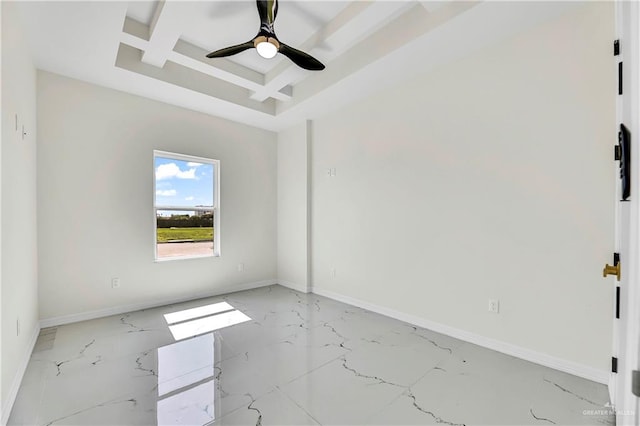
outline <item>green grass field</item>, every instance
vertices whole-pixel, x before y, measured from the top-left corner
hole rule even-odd
[[[176,240],[193,240],[197,241],[208,240],[213,240],[213,227],[196,227],[194,228],[157,228],[157,242],[159,243],[168,242]]]

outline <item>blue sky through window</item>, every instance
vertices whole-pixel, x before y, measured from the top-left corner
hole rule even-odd
[[[210,164],[186,161],[163,157],[155,157],[156,202],[156,206],[213,206],[214,194],[213,178],[214,174],[214,165]]]

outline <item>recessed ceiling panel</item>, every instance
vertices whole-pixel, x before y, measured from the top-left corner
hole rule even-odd
[[[156,9],[159,2],[158,0],[152,1],[132,1],[128,3],[127,8],[127,16],[133,19],[146,25],[150,25],[154,14]]]

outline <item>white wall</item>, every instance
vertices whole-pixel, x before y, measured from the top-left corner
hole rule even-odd
[[[253,283],[276,279],[276,134],[135,96],[43,72],[38,72],[38,234],[40,285],[40,318],[45,319],[117,307],[190,297],[200,294],[233,290],[246,283]],[[221,181],[221,257],[154,263],[153,149],[220,159]],[[121,289],[111,289],[111,277],[121,277]],[[236,265],[244,262],[245,272],[238,272]]]
[[[277,208],[278,250],[278,280],[280,284],[306,292],[308,288],[308,210],[307,202],[308,198],[308,176],[307,157],[308,153],[307,130],[307,122],[278,133],[278,204]]]
[[[614,166],[611,150],[615,141],[615,69],[612,55],[613,3],[595,2],[459,61],[450,64],[314,121],[312,152],[312,280],[315,291],[332,292],[603,371],[609,368],[612,345],[612,284],[601,277],[602,266],[612,257],[614,236]],[[500,299],[500,315],[489,314],[488,298]],[[326,177],[326,168],[336,168],[336,177]]]
[[[36,176],[36,71],[31,61],[28,47],[21,29],[21,16],[16,2],[2,2],[2,126],[1,159],[1,202],[2,206],[1,227],[1,301],[2,333],[1,401],[3,423],[7,418],[32,347],[34,335],[38,330],[37,267]],[[20,134],[24,124],[27,135],[24,140]],[[15,117],[17,113],[19,131],[15,131]],[[20,320],[20,334],[17,336],[17,324]]]

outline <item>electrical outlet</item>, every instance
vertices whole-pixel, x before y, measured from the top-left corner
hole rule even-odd
[[[121,287],[121,282],[120,278],[116,277],[113,277],[111,281],[112,288],[116,289]]]
[[[331,177],[335,177],[336,175],[336,168],[328,168],[327,171],[327,176]]]
[[[239,263],[237,266],[237,271],[240,272],[244,272],[245,268],[244,263]]]
[[[488,311],[492,313],[499,313],[499,300],[495,299],[489,299],[488,304]]]
[[[331,268],[330,273],[331,278],[335,278],[336,276],[336,268]]]

